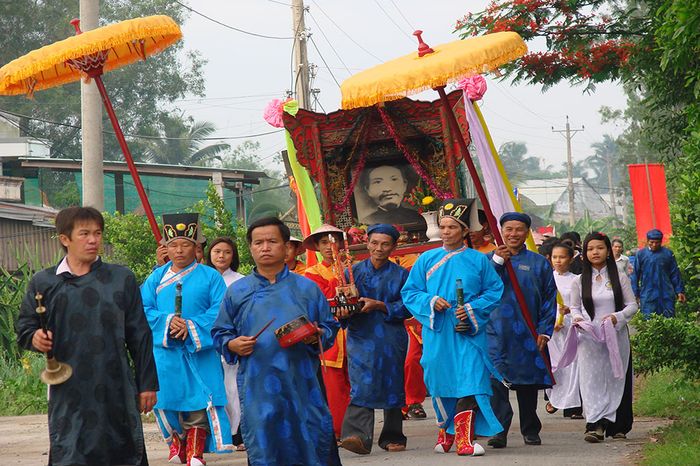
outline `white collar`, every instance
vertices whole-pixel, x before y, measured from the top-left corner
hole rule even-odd
[[[60,262],[56,270],[56,275],[59,275],[66,272],[72,274],[70,275],[75,275],[75,274],[71,269],[67,260],[67,256],[64,256],[63,260]],[[97,261],[100,257],[98,255],[94,262],[93,263]]]

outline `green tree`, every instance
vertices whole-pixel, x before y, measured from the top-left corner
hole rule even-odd
[[[175,100],[190,94],[202,96],[204,92],[203,67],[206,61],[195,51],[184,52],[184,42],[180,41],[162,52],[145,60],[105,74],[104,80],[125,134],[157,135],[158,116],[175,107]],[[32,50],[73,35],[74,31],[68,20],[78,16],[78,3],[74,0],[19,0],[10,2],[0,2],[0,64],[4,64]],[[54,157],[81,159],[79,126],[80,122],[80,87],[77,82],[52,89],[37,92],[32,100],[18,96],[0,98],[0,108],[31,117],[22,119],[20,125],[24,133],[51,142]],[[106,24],[136,17],[158,14],[168,15],[181,25],[187,18],[188,11],[176,3],[166,0],[101,0],[100,23]],[[108,120],[104,115],[105,141],[105,160],[121,160],[122,156]],[[130,138],[130,146],[135,158],[140,159],[144,139]],[[39,120],[60,123],[47,123]]]
[[[499,148],[498,152],[506,172],[511,182],[516,184],[529,179],[543,179],[556,177],[562,175],[560,171],[556,171],[550,166],[542,167],[539,157],[528,156],[528,150],[525,142],[513,141],[503,143]]]
[[[202,140],[212,135],[216,129],[212,123],[203,121],[195,122],[192,117],[186,118],[162,114],[160,120],[158,130],[158,134],[161,138],[146,140],[143,157],[147,161],[160,164],[181,165],[205,165],[215,159],[220,158],[220,154],[230,148],[229,144],[224,143],[206,144]]]
[[[225,168],[231,168],[264,171],[268,174],[268,178],[261,180],[260,185],[251,189],[250,194],[246,194],[247,218],[249,222],[264,216],[280,216],[286,213],[293,205],[293,201],[286,177],[281,171],[274,168],[271,169],[261,163],[260,146],[259,142],[245,141],[233,149],[229,153],[222,156],[222,163]],[[280,159],[273,159],[271,163],[279,163]]]

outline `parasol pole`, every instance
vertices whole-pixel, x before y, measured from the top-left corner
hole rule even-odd
[[[98,73],[94,73],[91,77],[95,81],[111,123],[127,164],[152,231],[155,238],[158,243],[162,240],[162,236],[136,167],[131,153],[113,108],[112,104],[101,77],[101,68]]]
[[[113,108],[112,104],[101,77],[103,73],[103,65],[107,55],[101,56],[97,54],[93,57],[97,65],[83,67],[78,61],[69,61],[67,65],[81,70],[94,80],[97,87],[127,164],[152,231],[157,243],[161,242],[162,236],[140,178],[131,153]],[[70,21],[75,29],[76,36],[82,34],[80,27],[80,20],[76,18]],[[142,56],[145,61],[145,52],[142,48]]]
[[[494,235],[496,242],[500,245],[504,244],[500,229],[495,218],[486,194],[476,169],[472,160],[452,108],[445,92],[445,86],[440,86],[435,89],[439,94],[452,133],[457,142],[470,174],[487,217],[490,228]],[[538,335],[530,314],[528,308],[525,298],[510,260],[506,260],[504,264],[511,282],[524,320],[533,338],[537,341]],[[544,361],[553,384],[556,383],[551,368],[551,364],[545,351],[539,351]]]

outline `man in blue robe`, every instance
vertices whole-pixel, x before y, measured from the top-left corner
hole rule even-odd
[[[659,229],[652,229],[647,234],[647,247],[638,251],[634,263],[634,273],[631,278],[633,291],[640,302],[642,313],[646,319],[654,314],[670,317],[675,317],[675,301],[686,302],[684,286],[676,260],[673,252],[661,245],[663,234]]]
[[[331,348],[340,325],[332,316],[326,298],[314,282],[297,274],[290,273],[285,263],[290,234],[289,229],[277,218],[267,217],[253,222],[248,228],[247,239],[256,267],[252,273],[231,285],[227,291],[217,319],[211,331],[217,349],[229,364],[239,363],[237,379],[242,411],[241,428],[250,466],[303,465],[308,466],[340,464],[331,415],[317,376],[319,365],[319,338],[324,349]],[[286,348],[281,347],[273,329],[279,328],[302,315],[316,325],[317,333]],[[274,326],[257,335],[273,319]]]
[[[189,466],[204,465],[203,452],[232,452],[230,428],[225,410],[227,403],[221,361],[214,347],[210,332],[226,289],[221,275],[214,269],[196,262],[196,248],[198,236],[197,214],[163,215],[165,241],[170,262],[154,270],[141,287],[144,310],[153,334],[155,359],[161,388],[155,410],[155,417],[163,435],[170,447],[169,461],[185,463]],[[177,284],[181,284],[181,315],[176,312]]]
[[[479,229],[478,221],[470,222],[472,203],[466,199],[445,200],[439,212],[439,222],[443,247],[424,252],[412,267],[407,281],[402,290],[403,303],[421,324],[424,347],[421,360],[426,385],[432,397],[439,425],[438,441],[434,449],[436,453],[447,453],[456,440],[458,455],[484,455],[484,449],[478,444],[472,442],[475,433],[484,436],[495,435],[503,429],[493,413],[489,398],[492,392],[489,380],[491,375],[498,377],[488,357],[488,345],[485,330],[491,312],[498,304],[504,285],[489,263],[487,256],[464,245],[470,227]],[[463,306],[458,304],[458,295],[462,295]]]
[[[368,228],[367,248],[371,257],[353,266],[353,275],[362,306],[359,313],[341,320],[341,325],[347,328],[348,367],[351,387],[350,400],[342,426],[341,447],[359,454],[369,454],[373,445],[374,409],[384,409],[384,422],[378,443],[381,448],[392,452],[405,450],[406,438],[402,430],[403,417],[401,410],[405,403],[403,368],[407,349],[408,337],[403,321],[410,316],[402,301],[401,290],[408,276],[408,271],[389,260],[400,234],[396,228],[387,224],[375,224]]]
[[[541,423],[536,413],[538,390],[551,387],[552,381],[546,365],[540,353],[546,350],[547,342],[552,334],[556,316],[556,298],[557,290],[551,265],[545,257],[526,249],[525,242],[529,234],[531,219],[525,213],[512,212],[503,214],[500,221],[504,243],[488,256],[505,286],[501,303],[492,314],[488,330],[490,356],[497,369],[516,392],[518,401],[521,434],[526,445],[540,445]],[[495,448],[504,448],[507,444],[507,434],[511,424],[513,413],[507,388],[496,380],[492,380],[494,395],[491,401],[494,410],[505,431],[489,440],[489,445]],[[511,261],[519,284],[523,292],[530,316],[538,335],[536,342],[527,326],[505,265],[506,260]]]

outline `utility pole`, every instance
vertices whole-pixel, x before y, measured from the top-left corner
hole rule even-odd
[[[563,134],[567,143],[567,165],[568,187],[569,218],[569,222],[572,227],[575,223],[574,190],[573,181],[573,168],[572,157],[571,140],[576,133],[584,130],[583,124],[580,129],[571,130],[568,114],[566,117],[566,126],[565,130],[556,130],[552,126],[552,132]]]
[[[304,18],[305,8],[303,0],[292,0],[292,16],[293,18],[292,29],[294,36],[294,43],[293,47],[294,53],[293,71],[294,81],[293,89],[300,108],[309,109],[311,104],[310,71],[307,52],[307,40],[308,34],[306,30]]]
[[[87,84],[81,81],[82,170],[82,189],[83,205],[93,207],[101,211],[104,210],[103,146],[102,105],[100,95],[94,81]],[[99,24],[99,0],[80,0],[79,5],[80,10],[81,30],[86,31],[97,28]]]
[[[611,206],[612,214],[615,222],[617,222],[616,202],[616,198],[614,189],[613,184],[613,178],[612,155],[608,153],[606,157],[607,173]]]

